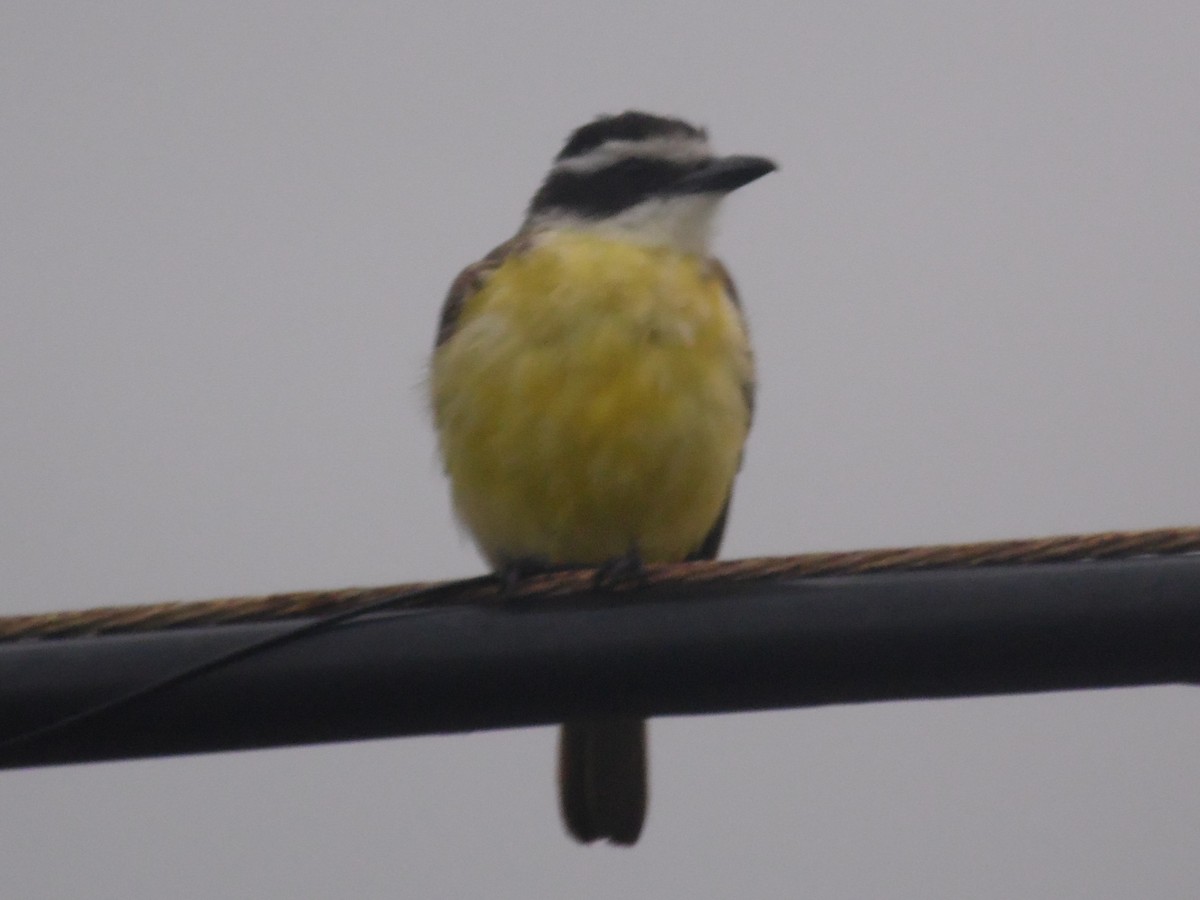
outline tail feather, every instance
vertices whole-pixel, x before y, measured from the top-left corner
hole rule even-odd
[[[618,718],[570,722],[561,726],[559,747],[559,781],[561,810],[567,828],[576,839],[584,843],[606,839],[616,844],[631,845],[637,841],[645,819],[647,804],[647,773],[646,724],[644,720]]]

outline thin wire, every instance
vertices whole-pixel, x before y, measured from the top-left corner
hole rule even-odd
[[[253,655],[327,631],[339,625],[367,614],[383,610],[401,602],[428,601],[442,595],[497,582],[496,575],[485,575],[453,582],[447,582],[405,591],[397,591],[358,607],[337,611],[284,632],[251,641],[240,647],[230,650],[166,676],[42,725],[0,740],[0,752],[7,751],[63,732],[80,725],[129,707]]]

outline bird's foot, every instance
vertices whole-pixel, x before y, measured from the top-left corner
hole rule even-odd
[[[523,581],[536,576],[563,570],[563,566],[553,564],[541,557],[527,557],[508,560],[495,571],[499,581],[501,597],[507,598],[515,594]]]
[[[632,546],[626,553],[606,561],[597,568],[593,582],[594,590],[610,590],[623,585],[635,585],[643,583],[646,577],[643,561],[637,546]]]

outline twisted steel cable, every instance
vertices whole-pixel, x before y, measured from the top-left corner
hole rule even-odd
[[[1200,552],[1200,527],[1177,527],[1140,531],[1119,531],[1025,539],[820,553],[648,566],[641,584],[710,586],[725,583],[940,569],[1175,555]],[[0,641],[108,634],[340,615],[359,609],[406,605],[405,598],[415,594],[413,605],[427,602],[445,605],[487,602],[496,598],[496,588],[468,578],[456,592],[452,582],[294,592],[198,601],[170,602],[0,617]],[[558,598],[591,591],[594,576],[590,570],[572,570],[533,577],[522,583],[515,595],[524,598]],[[430,587],[439,587],[434,600],[427,599]]]

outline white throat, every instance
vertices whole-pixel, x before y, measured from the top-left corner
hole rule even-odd
[[[539,214],[526,222],[525,229],[557,228],[586,231],[646,245],[667,247],[681,252],[704,256],[708,254],[714,227],[715,214],[722,196],[718,194],[689,194],[675,197],[647,199],[612,216],[596,219],[558,210]]]

